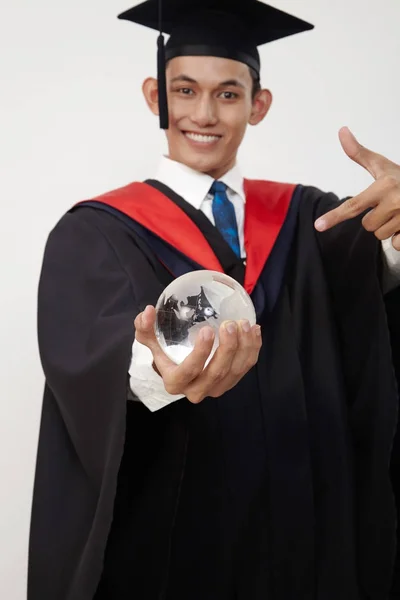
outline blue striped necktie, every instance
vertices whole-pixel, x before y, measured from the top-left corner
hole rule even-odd
[[[233,204],[228,198],[227,193],[227,185],[219,181],[214,181],[210,191],[213,196],[212,210],[216,226],[225,240],[239,259],[241,256],[240,245],[238,229],[235,211]]]

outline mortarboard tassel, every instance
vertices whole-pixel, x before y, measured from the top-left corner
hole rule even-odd
[[[169,127],[168,108],[166,80],[166,68],[165,53],[164,38],[161,33],[158,38],[158,53],[157,57],[158,63],[158,96],[159,108],[160,128],[167,130]]]
[[[162,0],[159,0],[158,4],[159,36],[157,42],[158,48],[157,57],[158,71],[157,75],[158,81],[158,94],[159,110],[160,128],[166,130],[169,128],[168,104],[167,97],[166,74],[166,68],[165,49],[162,22]]]

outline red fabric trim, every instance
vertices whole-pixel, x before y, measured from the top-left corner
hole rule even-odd
[[[244,186],[246,197],[244,234],[247,259],[245,278],[245,288],[248,293],[252,292],[258,280],[276,241],[282,226],[285,221],[296,185],[254,180],[244,180]]]
[[[206,269],[223,272],[222,267],[206,239],[197,227],[185,213],[165,195],[146,183],[134,183],[93,199],[95,201],[104,203],[122,212],[142,225],[185,255],[202,266]]]
[[[222,272],[222,267],[206,239],[197,227],[185,213],[166,196],[148,184],[142,183],[134,183],[98,197],[91,200],[104,203],[122,212],[145,227],[185,255],[206,269]],[[253,290],[275,243],[286,217],[296,185],[254,180],[245,180],[244,185],[246,197],[245,222],[244,232],[247,261],[245,279],[245,289],[250,294]]]

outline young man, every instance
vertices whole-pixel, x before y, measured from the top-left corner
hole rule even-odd
[[[46,382],[32,517],[28,600],[304,600],[385,600],[391,591],[395,556],[395,506],[389,472],[397,415],[397,393],[389,335],[389,323],[395,353],[399,326],[397,313],[385,310],[384,295],[392,309],[399,299],[400,167],[360,146],[345,128],[340,139],[348,156],[369,170],[376,182],[358,196],[339,205],[336,198],[313,188],[242,179],[235,158],[247,127],[262,122],[271,104],[271,93],[259,87],[260,60],[255,45],[310,28],[307,24],[258,2],[191,1],[189,15],[184,2],[164,2],[162,29],[172,34],[165,50],[159,38],[159,80],[147,79],[142,87],[149,107],[167,129],[169,151],[155,180],[133,184],[72,208],[51,233],[45,255],[39,295],[39,337]],[[229,273],[244,285],[255,303],[259,325],[251,328],[247,321],[225,323],[221,330],[221,345],[207,367],[203,368],[214,341],[211,329],[205,328],[192,354],[178,367],[164,355],[154,335],[155,303],[166,285],[182,273],[205,268]],[[151,0],[123,14],[123,18],[158,28],[158,2]]]

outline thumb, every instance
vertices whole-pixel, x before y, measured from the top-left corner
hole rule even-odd
[[[152,352],[154,361],[156,364],[159,370],[169,367],[174,364],[163,351],[159,343],[155,334],[156,311],[153,305],[148,305],[143,312],[137,316],[134,323],[136,332],[135,337],[138,342],[148,347]]]
[[[339,139],[343,149],[349,158],[367,170],[375,180],[382,175],[387,161],[384,157],[368,149],[360,144],[348,127],[342,127],[339,132]]]
[[[152,346],[156,343],[158,344],[155,333],[154,328],[156,317],[156,312],[154,306],[148,305],[143,312],[139,313],[134,322],[136,332],[135,336],[138,342],[152,349]]]

